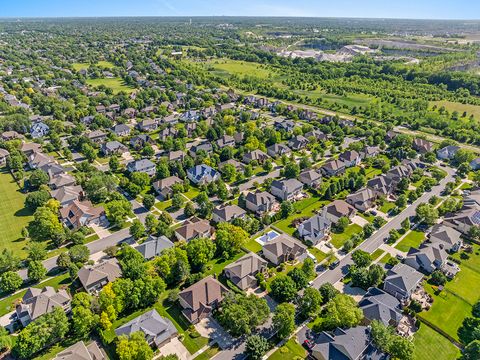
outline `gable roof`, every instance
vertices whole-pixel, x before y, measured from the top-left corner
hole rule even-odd
[[[180,235],[183,238],[189,240],[201,236],[206,233],[211,233],[212,228],[207,220],[196,218],[198,217],[193,217],[193,218],[184,222],[180,227],[175,230],[175,233]]]
[[[314,340],[315,344],[311,351],[320,353],[323,359],[334,360],[354,360],[361,359],[361,357],[367,350],[371,343],[369,327],[360,326],[343,330],[339,328],[330,333],[324,332],[320,333]]]
[[[399,263],[387,272],[387,275],[384,282],[389,283],[394,287],[408,293],[412,291],[423,278],[424,275],[413,268],[403,263]]]
[[[93,266],[87,265],[82,267],[78,272],[78,278],[84,288],[87,289],[92,285],[101,280],[106,279],[109,283],[120,277],[122,273],[119,265],[117,260],[114,258],[100,263]]]
[[[229,221],[235,218],[241,217],[242,216],[246,214],[246,211],[238,206],[239,205],[232,204],[230,205],[221,205],[217,207],[213,210],[213,213],[217,215],[221,219],[228,222]]]
[[[236,285],[243,289],[245,288],[243,282],[249,283],[254,274],[255,274],[264,267],[267,266],[267,261],[262,258],[255,253],[249,252],[240,258],[236,261],[226,266],[224,269],[225,272],[229,272],[231,275],[230,280]]]
[[[268,251],[276,256],[277,258],[284,255],[291,254],[298,256],[306,252],[307,248],[302,244],[299,243],[292,238],[288,237],[284,234],[281,234],[274,239],[268,242],[263,245],[263,249]]]
[[[378,288],[370,288],[360,301],[359,306],[362,310],[366,318],[370,320],[377,320],[388,326],[392,321],[396,324],[398,324],[402,317],[401,306],[400,301],[393,296]]]
[[[94,208],[90,201],[83,201],[75,200],[67,206],[60,209],[60,212],[62,219],[67,219],[74,227],[78,227],[84,225],[81,223],[82,217],[87,216],[90,218],[98,218],[104,214],[104,208],[100,206]]]
[[[80,341],[69,347],[57,354],[54,360],[103,360],[107,358],[104,353],[99,347],[95,341],[87,345],[82,341]]]
[[[162,236],[156,237],[150,235],[146,241],[141,244],[136,246],[135,249],[140,252],[145,259],[151,259],[156,256],[160,255],[161,252],[166,249],[174,246],[173,242],[170,241],[166,236]]]

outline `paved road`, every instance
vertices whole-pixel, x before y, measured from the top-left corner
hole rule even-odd
[[[415,215],[415,211],[418,205],[422,203],[426,203],[434,195],[439,196],[444,189],[447,183],[453,181],[454,170],[446,166],[444,169],[448,174],[437,186],[433,187],[431,191],[425,193],[420,197],[418,199],[376,232],[369,238],[359,245],[358,248],[367,252],[372,253],[384,243],[384,241],[389,235],[390,229],[401,229],[401,222],[407,218]],[[313,287],[318,288],[324,283],[329,282],[333,284],[341,280],[342,277],[347,274],[349,265],[353,264],[352,258],[350,253],[341,260],[339,266],[332,270],[328,270],[320,275],[314,280]]]
[[[256,176],[252,178],[248,181],[239,185],[239,188],[240,192],[247,190],[253,187],[254,182],[261,184],[267,179],[273,179],[280,176],[280,171],[281,167],[279,166],[278,166],[271,172],[265,175],[260,176]]]
[[[104,238],[87,243],[86,245],[89,249],[91,254],[93,254],[102,251],[110,246],[116,245],[119,243],[127,241],[132,239],[127,228],[116,232]],[[45,260],[42,262],[46,269],[50,271],[56,267],[56,263],[58,256],[56,256]],[[17,272],[25,281],[28,278],[26,269],[22,269]]]

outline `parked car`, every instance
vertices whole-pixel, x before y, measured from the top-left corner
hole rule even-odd
[[[334,261],[334,262],[330,264],[329,269],[332,270],[334,269],[339,265],[340,261],[341,260],[338,260]]]
[[[312,341],[308,339],[306,339],[305,341],[304,339],[303,345],[306,349],[310,351],[315,345],[316,344]]]

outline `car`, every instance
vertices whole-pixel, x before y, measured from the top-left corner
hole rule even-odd
[[[400,255],[401,254],[396,254],[396,258],[400,261],[403,261],[405,259],[404,256]]]
[[[321,273],[319,272],[324,272],[326,269],[324,265],[321,264],[316,267],[316,272]]]
[[[313,334],[311,329],[307,329],[305,333],[306,338],[312,340],[313,338]]]
[[[329,269],[332,270],[336,268],[340,263],[340,260],[338,260],[334,261],[334,262],[330,264]]]
[[[311,287],[314,283],[314,281],[312,280],[308,282],[308,286]]]
[[[315,345],[316,344],[312,341],[308,339],[305,339],[303,343],[303,345],[306,349],[310,351]]]
[[[376,210],[370,210],[370,214],[374,216],[376,216],[378,214]]]

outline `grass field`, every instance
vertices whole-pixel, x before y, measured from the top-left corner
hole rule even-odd
[[[375,250],[371,255],[372,261],[374,261],[380,257],[384,252],[384,250],[383,250],[379,248],[380,249]]]
[[[79,71],[83,69],[87,69],[91,66],[90,65],[89,63],[73,63],[72,66],[75,69],[73,70]],[[115,67],[116,66],[112,63],[107,61],[98,61],[96,65],[103,68],[111,69]]]
[[[214,73],[221,76],[231,74],[239,76],[251,76],[256,77],[261,79],[265,79],[273,77],[275,73],[264,66],[257,63],[242,61],[233,60],[227,59],[222,59],[209,62],[207,64],[214,69]]]
[[[379,210],[384,213],[387,214],[391,209],[395,208],[395,203],[387,201],[386,200],[382,206],[381,206]]]
[[[338,249],[340,249],[343,245],[349,238],[355,234],[359,233],[362,229],[358,224],[350,224],[343,233],[335,234],[337,233],[332,233],[331,239],[331,243]]]
[[[421,323],[419,330],[415,333],[414,338],[415,350],[413,360],[450,360],[457,359],[460,354],[459,349],[454,346],[450,341],[426,325]]]
[[[24,249],[28,241],[21,238],[21,230],[33,219],[31,211],[24,208],[25,195],[20,192],[16,183],[10,174],[4,168],[0,172],[0,228],[2,229],[0,239],[0,250],[7,249],[12,250],[23,259],[27,254]]]
[[[306,350],[295,340],[297,339],[292,338],[287,341],[284,345],[275,351],[267,360],[292,360],[300,358],[305,358],[307,354]]]
[[[86,63],[73,63],[72,66],[75,69],[73,70],[79,71],[83,69],[88,69],[90,66],[90,64]]]
[[[438,109],[443,106],[450,112],[457,111],[459,114],[461,117],[465,111],[467,115],[465,120],[468,121],[468,116],[473,115],[476,120],[480,120],[480,106],[460,103],[447,101],[434,101],[430,102],[430,106],[436,105]]]
[[[411,247],[418,248],[418,246],[422,243],[425,238],[425,233],[424,233],[420,231],[413,230],[406,235],[395,247],[397,249],[404,252],[408,252],[409,251]]]
[[[102,85],[112,89],[114,94],[118,94],[119,92],[123,91],[127,93],[130,93],[135,89],[125,84],[125,82],[120,78],[98,78],[96,79],[87,79],[87,84],[93,87],[96,87]]]
[[[255,253],[257,253],[262,250],[262,246],[256,241],[254,240],[256,239],[251,239],[250,241],[245,244],[244,248]]]

